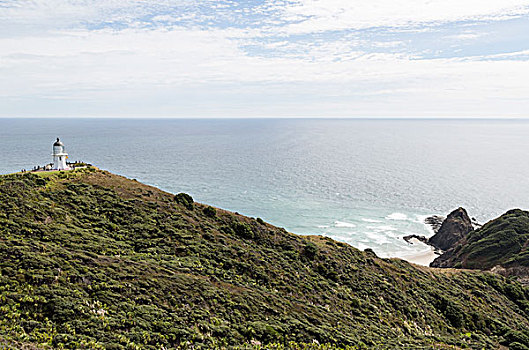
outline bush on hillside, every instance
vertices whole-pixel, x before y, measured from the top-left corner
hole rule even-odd
[[[181,205],[190,210],[193,210],[193,205],[194,201],[192,197],[188,194],[184,193],[178,193],[178,194],[174,196],[174,198],[175,202]]]
[[[209,217],[216,217],[216,209],[214,207],[208,206],[203,209],[204,214]]]

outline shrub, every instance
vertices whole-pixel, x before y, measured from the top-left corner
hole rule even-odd
[[[178,193],[178,194],[174,196],[174,201],[183,206],[189,210],[193,210],[193,203],[194,203],[193,199],[189,194],[183,193]]]
[[[516,330],[508,329],[504,335],[503,334],[504,339],[503,344],[505,345],[509,345],[509,348],[510,347],[514,346],[512,345],[518,343],[520,344],[529,345],[529,337],[525,334]],[[523,348],[527,350],[527,347]],[[520,348],[519,345],[518,348]]]
[[[220,231],[226,234],[231,235],[235,234],[235,233],[232,227],[227,225],[224,225],[220,227],[219,230]]]
[[[211,217],[216,217],[216,209],[213,207],[209,206],[205,208],[204,207],[203,211],[206,216]]]
[[[509,349],[512,350],[529,350],[529,347],[526,346],[518,342],[514,342],[509,344]]]
[[[254,238],[254,234],[250,226],[247,224],[239,222],[236,222],[232,224],[232,228],[237,235],[243,238],[252,239]]]
[[[459,328],[464,325],[464,315],[462,311],[460,306],[454,301],[445,297],[441,297],[438,301],[437,307],[442,313],[450,323],[454,327]]]
[[[308,242],[305,246],[303,252],[303,253],[306,257],[310,259],[314,259],[318,251],[318,250],[317,246],[313,243],[312,242]]]

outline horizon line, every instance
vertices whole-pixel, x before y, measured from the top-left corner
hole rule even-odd
[[[195,119],[199,120],[216,119],[292,119],[325,119],[334,120],[339,119],[362,120],[529,120],[529,115],[527,116],[0,116],[0,119],[149,119],[153,120],[158,119],[162,119],[167,120],[171,119],[190,120]]]

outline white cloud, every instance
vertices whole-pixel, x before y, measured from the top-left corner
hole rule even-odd
[[[488,35],[488,33],[478,33],[476,32],[467,31],[454,35],[447,36],[448,39],[455,40],[474,40]]]
[[[407,27],[428,24],[437,24],[445,22],[476,20],[497,20],[527,14],[529,10],[529,1],[524,0],[379,0],[298,0],[293,4],[282,8],[284,18],[305,18],[301,22],[289,25],[284,29],[290,33],[309,33],[333,30],[356,29],[362,29],[376,27]]]
[[[4,78],[0,83],[0,97],[49,96],[59,100],[71,95],[96,102],[101,98],[120,98],[131,91],[144,90],[148,96],[150,90],[164,89],[177,94],[190,86],[202,88],[206,93],[212,86],[242,84],[231,92],[233,98],[248,86],[263,96],[269,94],[268,87],[275,91],[296,88],[302,96],[315,95],[333,105],[338,98],[343,106],[369,106],[377,111],[387,103],[395,105],[397,97],[410,104],[397,113],[422,106],[427,111],[432,105],[425,105],[425,101],[476,101],[475,111],[496,100],[516,98],[525,99],[529,77],[529,61],[479,61],[464,59],[412,60],[403,55],[385,54],[365,54],[346,61],[333,61],[326,58],[331,48],[313,51],[314,59],[296,58],[274,58],[252,57],[245,54],[233,40],[228,38],[233,34],[228,31],[215,32],[182,30],[164,31],[151,31],[128,30],[115,33],[111,31],[81,32],[51,38],[45,41],[34,38],[14,40],[0,40],[2,52],[0,71]]]
[[[466,0],[362,1],[321,0],[290,2],[268,2],[257,9],[260,14],[272,13],[270,20],[251,28],[230,23],[219,27],[198,25],[193,18],[207,19],[209,14],[201,12],[165,12],[169,6],[193,6],[191,1],[80,1],[36,0],[17,2],[15,6],[0,9],[0,52],[0,104],[4,106],[0,115],[43,113],[66,114],[70,113],[106,115],[118,114],[187,115],[319,115],[324,116],[409,115],[521,115],[528,110],[529,63],[526,51],[446,59],[415,59],[420,55],[407,47],[408,42],[397,35],[386,41],[346,35],[316,38],[304,35],[299,41],[285,34],[391,26],[406,30],[416,25],[416,32],[426,30],[418,24],[455,21],[504,18],[527,13],[528,1],[508,0],[501,2]],[[484,34],[473,29],[453,35],[452,40],[475,39]],[[121,26],[93,30],[87,29],[108,20]],[[145,15],[152,15],[157,24],[148,29],[142,25]],[[24,27],[33,22],[33,29],[14,31],[18,25]],[[301,21],[296,24],[278,25],[292,20]],[[218,5],[225,11],[228,4],[224,2]],[[181,20],[192,21],[189,25],[181,24]]]

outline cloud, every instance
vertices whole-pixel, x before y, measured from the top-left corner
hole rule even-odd
[[[446,37],[447,39],[456,40],[474,40],[485,36],[489,33],[479,33],[470,31],[466,31],[458,34],[452,35],[450,35]]]
[[[155,1],[21,0],[0,8],[0,93],[1,115],[103,115],[250,116],[317,115],[324,116],[415,115],[490,115],[494,114],[521,115],[527,111],[529,100],[526,96],[529,78],[528,43],[521,42],[517,50],[506,48],[500,53],[484,49],[464,55],[428,55],[424,53],[465,49],[468,42],[484,40],[492,28],[468,27],[469,21],[503,21],[506,27],[509,19],[526,16],[528,1],[510,0],[500,2],[467,0],[463,3],[454,1],[350,1],[332,0],[255,2],[205,1],[200,3],[189,1]],[[443,46],[447,37],[454,47]]]
[[[332,30],[361,29],[379,27],[410,27],[460,21],[493,20],[500,20],[528,14],[529,8],[529,1],[523,0],[512,0],[498,1],[484,0],[378,0],[368,1],[360,0],[298,0],[284,7],[282,16],[287,19],[291,18],[302,19],[297,23],[290,24],[284,29],[289,33],[306,33],[328,31]]]

